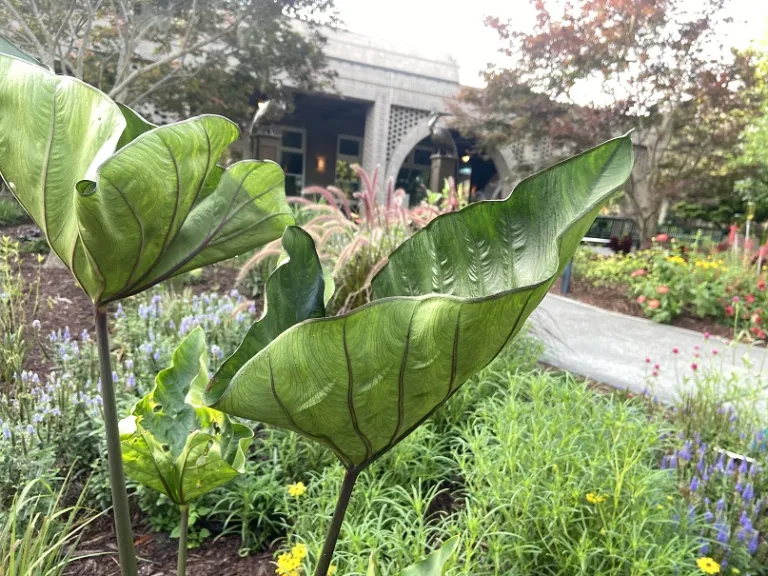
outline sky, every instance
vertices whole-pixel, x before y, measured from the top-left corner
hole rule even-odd
[[[396,42],[403,45],[452,55],[460,64],[462,85],[482,86],[481,72],[488,62],[498,61],[500,57],[496,52],[500,45],[494,32],[484,26],[484,17],[490,15],[515,19],[517,27],[530,28],[533,22],[533,11],[528,0],[336,0],[336,6],[345,25],[351,31]],[[768,28],[768,0],[728,0],[727,12],[736,22],[721,33],[726,44],[743,48],[751,41],[765,39]]]

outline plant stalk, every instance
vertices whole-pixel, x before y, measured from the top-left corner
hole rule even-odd
[[[182,504],[180,508],[181,517],[180,522],[179,545],[178,552],[177,576],[186,576],[187,552],[188,528],[189,514],[189,504]]]
[[[97,340],[100,364],[101,392],[108,453],[109,473],[120,566],[123,576],[137,576],[138,572],[133,540],[130,513],[122,460],[117,409],[111,365],[106,310],[94,305]]]
[[[315,572],[315,576],[327,576],[328,570],[330,566],[335,548],[354,486],[359,473],[358,470],[353,469],[346,471],[330,527],[328,531],[318,564]]]

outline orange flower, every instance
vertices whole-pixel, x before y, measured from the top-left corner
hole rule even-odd
[[[668,286],[664,285],[659,285],[656,289],[657,294],[664,295],[664,294],[668,294],[670,290]]]
[[[667,234],[661,233],[663,234],[658,234],[655,238],[656,241],[662,243],[666,242],[669,240],[669,236]]]
[[[634,278],[646,275],[647,274],[647,270],[643,269],[637,269],[631,273],[631,277]]]
[[[646,296],[642,295],[637,298],[637,303],[642,305],[643,304],[646,302]]]
[[[648,308],[653,309],[657,309],[660,307],[661,303],[658,299],[652,299],[647,302],[647,304]]]

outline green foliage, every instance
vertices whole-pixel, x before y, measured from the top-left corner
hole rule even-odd
[[[403,439],[475,373],[488,364],[515,335],[556,278],[603,204],[627,178],[633,161],[630,137],[616,139],[522,182],[507,201],[479,203],[437,219],[395,251],[372,283],[379,301],[341,317],[307,321],[284,332],[245,364],[225,388],[208,389],[205,402],[227,413],[294,430],[331,448],[348,470],[359,471]],[[520,246],[513,241],[522,236],[528,240]],[[548,213],[546,222],[537,214]],[[480,337],[485,345],[475,346]]]
[[[0,573],[4,576],[62,576],[70,563],[75,556],[75,550],[84,531],[96,516],[84,507],[84,491],[73,505],[67,507],[65,500],[70,485],[67,477],[58,491],[41,479],[27,482],[13,499],[8,509],[0,513]]]
[[[20,255],[18,242],[13,242],[8,236],[0,236],[0,392],[4,391],[6,395],[10,392],[10,385],[14,378],[20,377],[23,367],[32,345],[28,321],[37,311],[40,269],[37,270],[37,277],[28,284],[22,273],[22,259]]]
[[[27,222],[29,219],[27,214],[23,208],[13,197],[2,195],[0,195],[0,227],[11,226],[22,223]]]
[[[135,405],[130,416],[120,423],[122,454],[127,475],[137,481],[164,494],[177,504],[184,505],[234,478],[245,468],[245,453],[254,433],[247,427],[233,422],[223,413],[199,406],[203,389],[208,379],[207,350],[204,332],[198,327],[185,338],[174,352],[172,365],[158,374],[154,389]]]
[[[237,125],[221,117],[203,116],[154,129],[134,113],[82,82],[0,54],[0,71],[8,80],[0,91],[5,111],[0,142],[0,172],[12,192],[43,231],[56,254],[62,259],[94,302],[103,303],[137,293],[171,276],[237,255],[277,238],[293,220],[284,198],[282,171],[274,163],[240,162],[225,170],[215,162],[239,135]],[[45,152],[34,155],[20,153],[16,142],[23,141]],[[99,122],[91,122],[92,115],[98,115]],[[55,101],[48,95],[57,93]]]

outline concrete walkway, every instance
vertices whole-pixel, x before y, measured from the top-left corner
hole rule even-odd
[[[534,336],[543,341],[545,348],[544,363],[638,394],[643,392],[655,364],[660,365],[659,374],[650,390],[664,403],[673,403],[687,378],[693,374],[692,363],[696,363],[700,374],[709,366],[716,366],[726,373],[733,371],[742,373],[757,385],[767,386],[768,382],[768,353],[765,348],[750,348],[744,345],[733,345],[729,347],[725,341],[713,337],[706,341],[701,333],[657,323],[600,309],[571,299],[549,294],[528,322]],[[646,363],[645,358],[651,358],[651,364]],[[693,358],[698,351],[700,358]],[[692,386],[689,377],[687,385]]]

